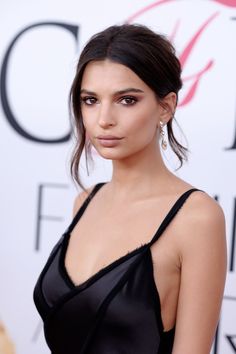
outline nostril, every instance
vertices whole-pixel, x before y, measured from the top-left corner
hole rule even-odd
[[[107,121],[101,120],[99,122],[100,126],[104,126],[102,127],[109,126],[113,126],[115,123],[111,121]]]

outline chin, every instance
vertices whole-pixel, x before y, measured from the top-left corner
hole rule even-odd
[[[118,160],[124,158],[119,154],[117,154],[109,152],[105,153],[107,152],[96,152],[96,155],[108,160]]]
[[[115,160],[113,161],[120,160],[124,160],[129,158],[135,155],[135,153],[127,153],[115,151],[96,151],[96,155],[98,155],[103,158],[107,160]]]

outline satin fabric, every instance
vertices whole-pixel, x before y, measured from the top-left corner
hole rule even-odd
[[[182,195],[173,206],[149,243],[144,244],[123,256],[99,271],[80,285],[74,285],[65,268],[65,256],[71,232],[95,194],[105,183],[99,183],[94,188],[75,216],[67,230],[62,236],[52,251],[39,277],[34,290],[34,302],[43,320],[45,337],[52,354],[171,354],[174,338],[175,328],[167,332],[163,332],[163,325],[161,317],[160,298],[154,281],[152,256],[150,247],[161,235],[191,193],[199,189],[194,188],[189,190]]]

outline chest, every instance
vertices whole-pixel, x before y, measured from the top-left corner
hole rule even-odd
[[[152,201],[148,203],[142,203],[132,206],[126,206],[110,209],[106,207],[95,208],[93,207],[87,209],[75,227],[70,237],[65,259],[65,265],[74,283],[79,284],[86,280],[100,270],[128,253],[151,241],[164,218],[167,212],[168,207],[164,208]],[[172,279],[172,284],[174,284],[174,279],[177,275],[176,270],[177,254],[173,235],[174,231],[174,224],[173,227],[169,227],[159,239],[152,245],[151,250],[152,258],[154,266],[154,277],[157,284],[157,279]],[[171,281],[163,287],[169,292]]]

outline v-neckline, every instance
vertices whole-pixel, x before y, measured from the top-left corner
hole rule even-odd
[[[60,256],[60,266],[63,273],[63,276],[72,289],[82,290],[83,289],[88,287],[103,276],[104,275],[130,258],[141,252],[147,248],[149,246],[150,242],[142,244],[136,248],[127,252],[127,253],[121,256],[100,269],[84,281],[78,284],[75,283],[67,270],[65,263],[65,260],[69,242],[71,234],[67,233],[64,240],[63,240],[61,253]]]
[[[64,278],[67,283],[72,289],[77,290],[82,290],[88,287],[93,283],[98,280],[104,275],[113,269],[118,266],[123,262],[139,253],[148,248],[150,248],[153,242],[156,241],[157,236],[160,236],[164,230],[162,230],[167,221],[167,226],[175,214],[175,210],[183,197],[184,201],[185,201],[184,197],[193,191],[200,190],[196,188],[192,188],[182,193],[173,204],[160,224],[150,241],[141,245],[134,249],[129,251],[126,253],[100,269],[84,281],[79,284],[75,283],[66,268],[65,261],[67,251],[71,235],[72,230],[69,228],[67,232],[65,232],[65,237],[62,243],[62,247],[60,255],[59,265]],[[97,193],[97,191],[107,182],[103,182],[96,185],[90,194],[85,200],[79,209],[75,217],[77,223],[95,194]],[[74,226],[74,219],[72,223]],[[170,221],[168,222],[169,217]]]

